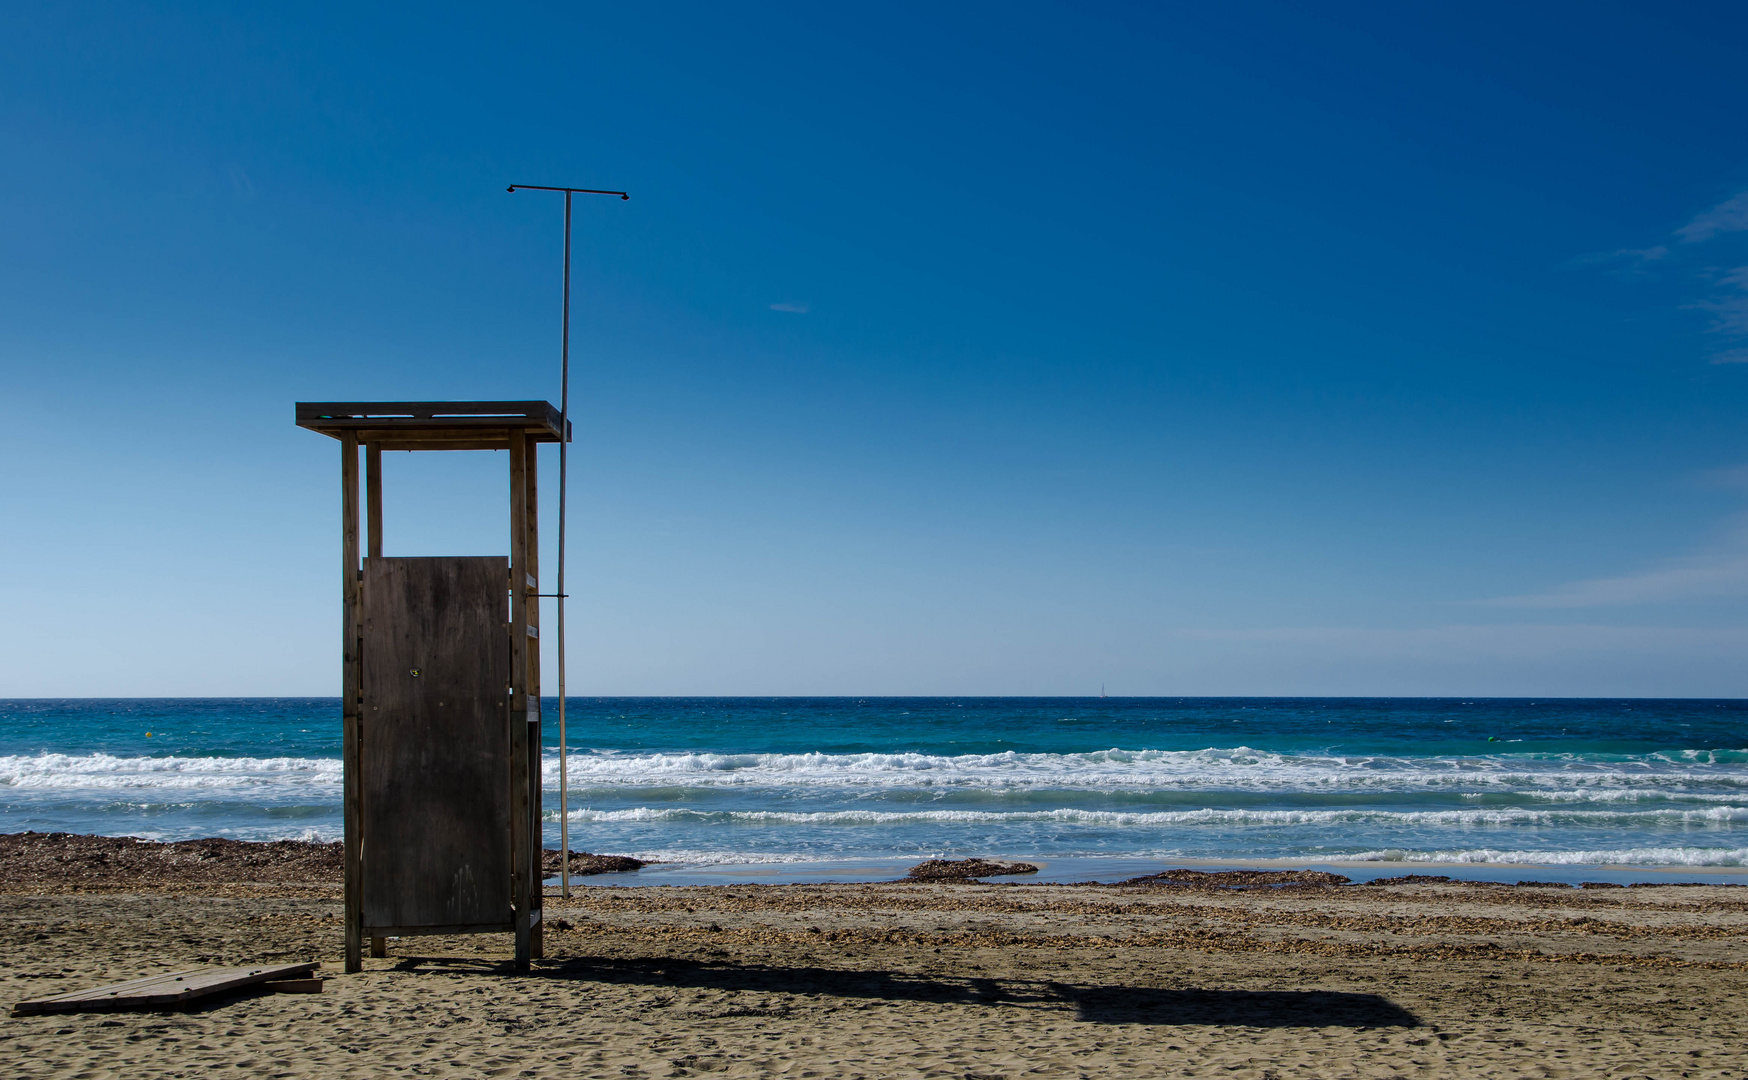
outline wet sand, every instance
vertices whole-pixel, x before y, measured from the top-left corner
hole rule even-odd
[[[301,1076],[736,1076],[1733,1077],[1748,1075],[1748,889],[1711,886],[1585,889],[1404,882],[1382,885],[1263,885],[1243,890],[1162,880],[1135,886],[922,883],[578,889],[569,903],[549,895],[546,957],[525,977],[511,973],[508,935],[397,940],[360,975],[340,975],[341,899],[331,880],[249,882],[246,870],[148,887],[131,880],[76,873],[59,880],[40,870],[10,880],[0,859],[0,984],[12,1001],[186,966],[322,959],[328,979],[321,995],[236,994],[182,1011],[12,1018],[0,1023],[0,1067],[14,1077],[228,1075]]]

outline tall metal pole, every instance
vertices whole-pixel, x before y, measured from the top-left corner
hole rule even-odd
[[[571,291],[570,284],[572,229],[572,191],[564,192],[564,252],[562,322],[561,396],[559,506],[559,549],[556,590],[557,595],[558,726],[559,730],[561,837],[561,897],[570,898],[570,848],[568,836],[568,773],[566,711],[566,636],[565,613],[566,584],[565,579],[567,468],[569,433],[568,408],[568,347]]]
[[[569,337],[571,292],[572,198],[575,193],[619,195],[623,201],[630,199],[626,192],[527,185],[511,185],[507,190],[513,193],[520,187],[541,190],[561,191],[564,195],[564,246],[562,300],[561,395],[558,557],[556,593],[557,609],[558,723],[559,733],[561,837],[561,896],[570,898],[570,847],[568,837],[568,742],[566,722],[566,640],[565,601],[568,596],[565,583],[566,557],[567,450],[570,437],[568,414]]]

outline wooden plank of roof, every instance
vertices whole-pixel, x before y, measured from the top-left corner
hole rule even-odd
[[[296,406],[300,417],[306,414],[328,416],[398,416],[411,417],[472,416],[484,415],[499,416],[542,416],[553,409],[550,403],[542,400],[494,400],[490,401],[395,401],[369,402],[297,402]]]
[[[178,1005],[195,998],[259,983],[312,973],[321,964],[310,962],[298,964],[224,968],[195,968],[19,1002],[14,1006],[13,1016],[65,1012],[160,1008]]]
[[[558,410],[545,401],[513,402],[382,402],[296,403],[296,423],[302,427],[337,438],[345,431],[357,431],[361,442],[379,445],[383,449],[414,450],[463,449],[507,449],[512,432],[533,437],[538,442],[557,442],[561,425]]]
[[[383,451],[405,452],[418,451],[493,450],[508,450],[508,438],[438,439],[377,439],[372,436],[371,443],[378,443]]]
[[[423,418],[405,417],[319,417],[299,424],[317,430],[337,430],[354,429],[364,431],[395,431],[501,429],[508,427],[518,430],[547,428],[548,424],[545,418],[520,416],[484,415],[480,416]],[[550,426],[555,432],[557,426],[555,420]]]
[[[433,421],[489,423],[494,420],[519,419],[557,426],[558,410],[547,401],[410,402],[296,402],[296,415],[299,426],[309,426],[314,423],[359,422],[402,424],[417,421]]]
[[[461,431],[410,431],[370,432],[360,439],[385,451],[442,450],[480,449],[503,450],[509,447],[510,433],[501,429],[484,429]]]

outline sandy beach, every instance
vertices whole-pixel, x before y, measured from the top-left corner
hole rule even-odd
[[[1747,1071],[1748,897],[1742,888],[1711,886],[1601,888],[1477,885],[1411,879],[1387,884],[1230,887],[1198,879],[1127,886],[921,883],[653,888],[579,887],[569,902],[548,896],[546,957],[525,977],[510,973],[508,936],[401,939],[357,976],[339,975],[340,891],[310,852],[284,848],[280,859],[198,855],[198,845],[156,845],[136,856],[185,866],[198,882],[173,869],[154,884],[92,874],[89,850],[57,864],[54,844],[38,838],[35,857],[0,858],[0,978],[11,1001],[187,966],[321,959],[327,979],[322,995],[232,994],[182,1011],[9,1018],[0,1028],[0,1066],[18,1077],[210,1075],[215,1068],[266,1076],[733,1076],[1740,1077]]]

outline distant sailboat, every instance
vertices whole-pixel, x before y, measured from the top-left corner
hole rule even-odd
[[[1105,684],[1101,682],[1101,691],[1099,696],[1102,700],[1108,697],[1107,693],[1105,691]]]

